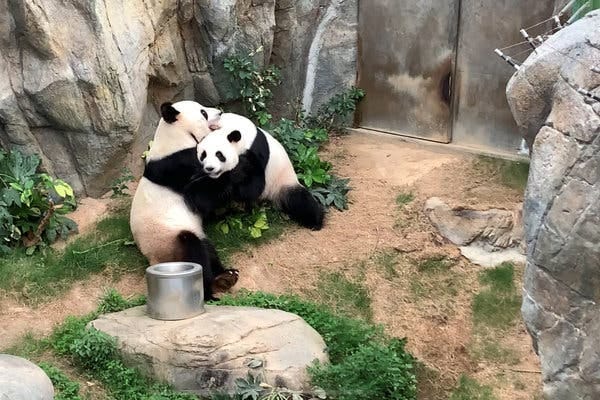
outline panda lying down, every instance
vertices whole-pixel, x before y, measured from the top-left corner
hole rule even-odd
[[[161,107],[161,117],[146,161],[146,165],[132,202],[130,223],[134,239],[138,247],[151,264],[173,261],[186,261],[200,263],[203,267],[204,289],[205,300],[216,300],[212,293],[228,290],[238,281],[238,270],[224,268],[212,244],[205,235],[203,221],[212,212],[232,200],[244,202],[248,205],[260,199],[271,200],[299,224],[314,229],[321,229],[325,212],[320,205],[298,181],[292,165],[283,147],[272,136],[258,128],[247,118],[234,114],[223,114],[217,109],[204,107],[194,101],[182,101],[177,103],[164,103]]]
[[[248,118],[232,113],[225,113],[220,117],[219,124],[220,128],[207,135],[197,146],[197,154],[202,167],[200,178],[203,182],[206,175],[214,180],[220,189],[211,198],[203,188],[190,186],[191,202],[203,216],[229,201],[243,202],[249,207],[258,200],[270,200],[293,220],[302,226],[316,230],[322,229],[325,211],[306,188],[300,184],[289,157],[281,144],[268,133],[254,125]]]

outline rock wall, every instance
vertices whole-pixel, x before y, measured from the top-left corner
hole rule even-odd
[[[102,194],[127,161],[138,173],[141,167],[139,156],[152,136],[158,119],[157,108],[164,100],[193,99],[207,105],[225,104],[235,99],[236,93],[222,65],[223,59],[236,52],[248,52],[262,46],[264,50],[255,57],[260,66],[271,61],[283,68],[284,83],[276,91],[276,110],[281,114],[291,111],[288,105],[305,94],[306,69],[318,70],[319,77],[308,92],[316,106],[345,85],[353,83],[356,75],[356,0],[145,0],[137,2],[110,0],[0,0],[0,93],[0,145],[40,154],[46,169],[71,183],[78,193],[96,196]],[[318,28],[325,33],[314,51],[313,41]],[[333,11],[324,23],[325,10],[332,7]]]
[[[509,82],[507,89],[508,100],[518,125],[532,148],[531,165],[524,207],[524,219],[528,253],[523,295],[522,314],[541,360],[545,397],[551,400],[600,399],[600,241],[600,102],[588,99],[576,91],[577,86],[600,94],[600,73],[591,72],[591,67],[600,66],[600,11],[596,11],[554,35],[531,56]]]

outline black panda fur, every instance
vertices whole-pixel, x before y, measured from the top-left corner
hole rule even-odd
[[[268,141],[265,132],[256,126],[256,135],[249,149],[239,154],[239,163],[232,169],[213,181],[221,181],[222,186],[229,188],[228,196],[233,200],[246,204],[247,208],[260,199],[264,191],[266,183],[266,171],[271,153]],[[315,230],[319,230],[323,227],[324,215],[324,209],[305,187],[298,183],[293,185],[282,187],[276,199],[271,199],[294,221],[300,225]],[[241,133],[237,130],[233,130],[226,137],[232,143],[241,141]]]

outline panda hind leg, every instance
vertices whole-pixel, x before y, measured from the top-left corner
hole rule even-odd
[[[183,231],[178,234],[178,240],[183,249],[183,261],[198,263],[203,266],[203,277],[204,301],[214,300],[218,302],[219,298],[214,297],[215,288],[221,291],[227,290],[236,284],[239,276],[238,271],[233,269],[226,270],[220,260],[215,248],[209,240],[200,238],[192,232],[188,231]]]
[[[315,230],[319,230],[323,227],[324,214],[324,210],[321,205],[305,187],[299,185],[286,188],[280,193],[279,205],[286,214],[293,220],[302,226]]]

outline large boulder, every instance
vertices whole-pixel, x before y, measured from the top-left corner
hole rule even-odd
[[[541,361],[545,397],[551,400],[600,399],[600,263],[600,103],[578,93],[576,88],[584,88],[600,96],[600,74],[591,70],[600,65],[600,12],[596,11],[555,34],[526,60],[508,84],[507,96],[516,120],[532,149],[529,180],[525,198],[523,213],[527,246],[527,266],[525,270],[522,313]]]
[[[42,369],[25,359],[11,355],[5,354],[0,354],[0,400],[52,400],[54,397],[54,391],[52,383]]]
[[[206,312],[196,317],[179,321],[162,321],[148,318],[144,305],[116,313],[104,315],[91,323],[93,327],[116,338],[122,354],[126,361],[156,379],[170,383],[176,389],[203,395],[220,390],[232,393],[235,389],[235,379],[246,378],[249,371],[261,375],[270,385],[311,392],[306,369],[313,361],[328,362],[324,340],[317,332],[296,315],[281,311],[246,307],[206,306]]]
[[[223,65],[223,60],[233,53],[248,53],[260,47],[264,50],[255,55],[259,67],[272,61],[283,68],[283,85],[276,92],[275,104],[286,105],[303,94],[307,67],[318,74],[309,92],[317,105],[341,89],[340,85],[354,82],[356,63],[356,1],[318,0],[166,0],[124,2],[117,0],[49,0],[41,2],[33,0],[0,0],[0,73],[5,79],[0,79],[0,145],[40,154],[46,169],[71,183],[77,193],[97,196],[104,192],[126,162],[131,164],[137,173],[141,167],[140,157],[153,133],[158,117],[157,108],[163,101],[192,98],[208,106],[234,101],[238,93]],[[282,106],[279,111],[291,111]]]

